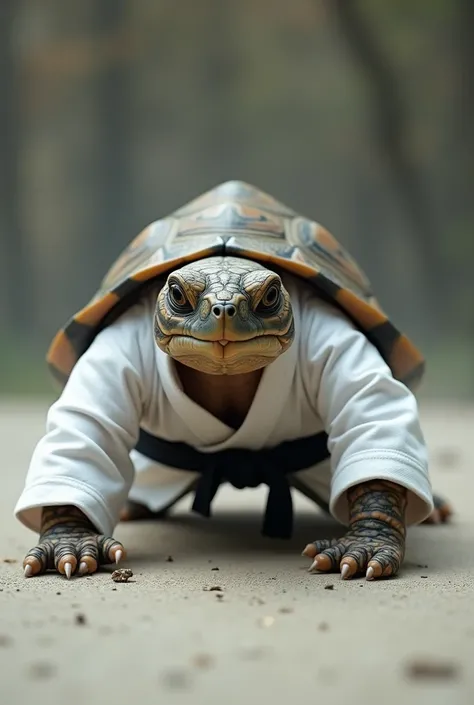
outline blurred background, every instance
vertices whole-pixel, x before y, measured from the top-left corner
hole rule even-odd
[[[0,394],[56,394],[43,358],[55,331],[90,298],[115,257],[144,226],[229,178],[247,180],[328,228],[358,260],[373,283],[379,299],[396,324],[412,337],[429,359],[422,397],[471,399],[474,395],[474,200],[472,194],[474,163],[474,41],[474,3],[470,0],[184,0],[83,0],[74,4],[55,0],[0,0]]]

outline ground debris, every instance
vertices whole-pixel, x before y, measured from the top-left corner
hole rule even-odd
[[[78,625],[85,625],[87,621],[85,615],[81,613],[78,613],[75,617],[75,624]]]
[[[9,558],[5,558],[4,557],[3,562],[9,564],[13,564],[18,563],[18,561],[17,559]]]
[[[405,666],[405,673],[409,678],[419,680],[452,680],[457,678],[460,674],[460,670],[458,665],[452,662],[437,660],[433,658],[420,658],[412,661]]]
[[[283,614],[288,614],[294,612],[293,608],[289,607],[280,607],[278,611]]]
[[[332,584],[327,584],[329,585],[325,585],[324,588],[326,590],[334,590],[334,585]]]
[[[133,577],[133,571],[130,569],[117,569],[112,573],[111,577],[114,582],[128,582],[131,577]]]
[[[205,653],[201,653],[195,655],[192,660],[193,665],[197,668],[204,670],[209,669],[214,663],[214,658],[209,654]]]
[[[217,592],[223,592],[223,588],[219,586],[213,586],[209,587],[205,586],[203,589],[203,591]]]
[[[167,560],[166,558],[166,562],[174,562],[174,559],[172,555],[168,555]]]

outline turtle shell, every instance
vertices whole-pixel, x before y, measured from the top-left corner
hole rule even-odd
[[[164,218],[156,221],[143,230],[121,254],[106,275],[93,299],[57,333],[48,352],[47,361],[55,377],[64,385],[78,359],[87,349],[99,331],[133,303],[148,283],[188,262],[210,256],[225,255],[239,256],[259,261],[289,272],[311,283],[323,297],[344,311],[379,351],[396,378],[412,388],[420,381],[424,370],[424,358],[407,337],[398,331],[382,310],[373,294],[369,281],[355,261],[328,231],[317,223],[303,217],[257,188],[239,181],[230,181],[216,187]]]

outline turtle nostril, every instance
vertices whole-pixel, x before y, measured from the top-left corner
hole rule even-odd
[[[218,318],[225,312],[227,317],[232,318],[236,313],[236,307],[231,304],[223,305],[217,304],[212,307],[212,312],[215,317]]]

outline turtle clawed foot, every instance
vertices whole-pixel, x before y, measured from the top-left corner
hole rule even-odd
[[[153,512],[146,506],[128,499],[119,515],[120,521],[125,522],[149,520],[155,520],[160,519],[166,516],[166,511]]]
[[[433,495],[434,505],[434,509],[427,519],[422,523],[427,524],[443,524],[449,522],[453,514],[453,510],[451,506],[448,501],[437,495]]]

